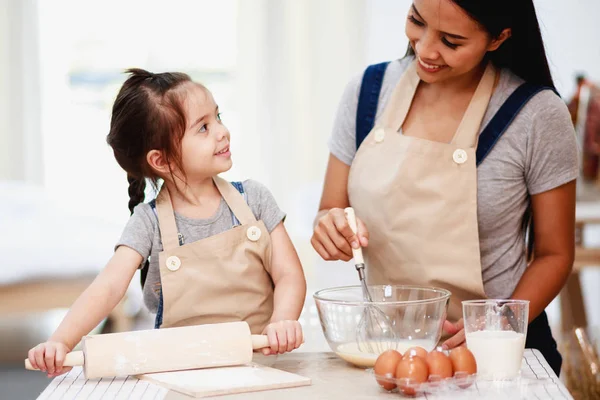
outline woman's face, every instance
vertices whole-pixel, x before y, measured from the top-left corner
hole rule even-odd
[[[419,76],[424,82],[431,83],[449,80],[463,76],[471,72],[480,65],[486,53],[497,49],[506,38],[499,38],[495,40],[475,21],[462,9],[451,0],[415,0],[409,11],[406,26],[406,33],[410,44],[416,54]]]

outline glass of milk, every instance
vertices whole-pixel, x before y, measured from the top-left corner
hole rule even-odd
[[[476,360],[478,379],[489,380],[509,380],[519,377],[525,345],[528,323],[529,301],[523,300],[500,300],[486,299],[486,300],[462,301],[465,334],[467,347],[473,354]]]

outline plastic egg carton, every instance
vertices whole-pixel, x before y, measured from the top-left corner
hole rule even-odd
[[[390,378],[378,375],[371,370],[375,378],[380,389],[389,392],[396,392],[405,397],[410,397],[419,396],[425,394],[433,394],[469,388],[475,381],[478,375],[458,372],[451,378],[441,378],[440,376],[430,375],[427,382],[419,383],[406,378]],[[389,391],[383,388],[378,382],[394,383],[397,387]]]

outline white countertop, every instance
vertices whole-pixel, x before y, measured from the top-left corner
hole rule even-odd
[[[276,390],[217,397],[222,400],[231,399],[282,399],[290,400],[303,399],[378,399],[404,398],[396,393],[387,393],[378,387],[370,370],[355,368],[336,357],[333,353],[323,352],[299,352],[278,356],[272,367],[312,378],[312,385],[298,388]],[[458,389],[441,393],[424,395],[416,399],[520,399],[573,399],[565,387],[552,371],[548,364],[537,350],[526,349],[520,379],[510,382],[477,382],[468,389]],[[79,366],[67,374],[54,379],[37,400],[54,400],[85,399],[90,400],[129,399],[168,400],[189,400],[190,397],[160,387],[133,377],[86,380],[83,376],[82,370]]]

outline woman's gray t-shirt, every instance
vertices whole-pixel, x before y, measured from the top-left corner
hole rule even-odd
[[[149,267],[143,291],[144,301],[150,312],[157,313],[160,287],[160,275],[158,263],[158,254],[163,250],[157,217],[154,211],[148,203],[143,203],[136,206],[115,248],[123,245],[131,248],[139,253],[143,257],[144,261],[150,257]],[[209,219],[192,219],[175,213],[176,224],[185,244],[200,240],[223,232],[232,228],[234,222],[231,211],[223,198],[215,214]],[[285,214],[280,209],[271,193],[265,186],[254,180],[247,180],[242,183],[247,202],[257,220],[262,220],[270,234],[280,222],[284,220]]]
[[[522,227],[524,214],[530,202],[529,196],[547,191],[576,179],[578,175],[578,152],[575,131],[566,106],[556,94],[549,90],[544,90],[533,97],[523,108],[485,159],[477,169],[478,195],[478,222],[483,281],[486,295],[491,298],[510,298],[527,266],[525,239]],[[329,140],[329,147],[331,154],[346,164],[351,166],[356,150],[355,134],[358,99],[362,77],[361,73],[350,81],[343,94],[335,120],[333,132]],[[481,128],[483,130],[510,94],[524,81],[506,69],[502,69],[499,81],[488,106]],[[381,115],[395,86],[413,58],[407,57],[390,63],[385,74],[379,100],[376,118]]]

